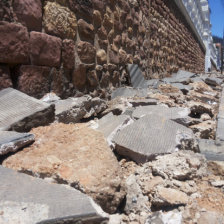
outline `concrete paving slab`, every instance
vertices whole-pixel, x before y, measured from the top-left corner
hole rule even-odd
[[[207,160],[218,161],[224,161],[224,143],[212,140],[204,139],[198,139],[199,148],[201,153],[205,156]]]
[[[21,133],[10,131],[0,131],[0,156],[3,155],[4,155],[10,152],[15,152],[20,149],[27,145],[31,144],[35,139],[34,135],[29,133]]]
[[[27,95],[21,92],[11,88],[8,88],[1,91],[0,92],[0,129],[5,131],[10,130],[21,132],[25,132],[30,130],[31,128],[46,125],[54,121],[54,105],[50,105],[34,98]]]
[[[131,103],[133,107],[146,106],[153,105],[157,105],[158,103],[159,102],[155,99],[148,99],[144,98],[142,99],[135,99],[129,100],[129,103]]]
[[[212,86],[220,86],[222,84],[223,80],[218,78],[207,77],[205,80],[205,83]]]
[[[192,78],[197,76],[197,74],[190,72],[189,71],[179,70],[175,75],[175,76],[177,79],[180,78]]]
[[[224,141],[224,119],[223,118],[219,118],[217,121],[216,137],[216,140]]]
[[[151,106],[144,106],[136,108],[136,109],[132,114],[135,119],[138,119],[145,116],[145,115],[149,115],[153,117],[153,116],[158,115],[164,118],[164,119],[168,119],[176,121],[178,123],[182,124],[186,126],[189,124],[191,119],[187,116],[190,114],[190,110],[188,108],[184,108],[172,107],[170,108],[166,106],[160,105],[153,105]]]
[[[102,223],[102,221],[108,219],[101,214],[101,210],[97,211],[97,208],[90,198],[78,191],[68,186],[51,183],[41,179],[32,177],[0,166],[0,218],[0,223],[5,224],[10,224],[21,223],[25,224],[48,223],[89,223]]]
[[[147,97],[147,93],[148,93],[147,89],[136,89],[128,87],[120,87],[122,88],[117,88],[116,90],[112,92],[111,97],[111,99],[113,99],[117,97],[136,97],[134,96],[139,97]]]
[[[129,73],[131,81],[132,86],[135,88],[147,88],[147,84],[145,79],[138,65],[134,64],[128,64],[127,67],[127,69]]]
[[[198,149],[194,139],[194,135],[191,129],[185,127],[175,122],[156,115],[153,116],[147,115],[142,118],[131,124],[123,129],[114,137],[115,147],[118,154],[128,157],[135,161],[139,163],[145,162],[150,159],[156,156],[155,155],[174,152],[177,148],[183,148],[183,141],[185,145],[184,149],[191,149],[197,151]]]
[[[191,89],[192,91],[193,87],[189,85],[185,85],[181,83],[172,83],[171,85],[177,88],[183,92],[185,94],[187,94]]]
[[[114,113],[109,113],[98,121],[98,125],[99,125],[97,129],[98,130],[102,132],[107,140],[111,141],[116,133],[122,126],[126,124],[131,120],[130,116],[126,115],[121,115],[117,116],[112,114]]]

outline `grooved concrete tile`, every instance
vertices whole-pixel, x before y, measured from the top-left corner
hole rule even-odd
[[[0,131],[0,155],[2,155],[6,154],[10,152],[14,152],[27,145],[28,145],[33,142],[35,138],[33,134],[27,133],[21,133],[9,131]]]
[[[114,115],[111,113],[109,113],[98,121],[98,123],[99,127],[96,129],[102,132],[107,139],[114,131],[115,131],[124,124],[128,122],[130,120],[130,116],[126,115],[122,115],[118,116]]]
[[[21,132],[25,131],[29,131],[31,128],[39,126],[48,124],[54,120],[54,105],[50,105],[41,101],[31,97],[21,92],[11,88],[8,88],[1,91],[0,92],[0,130],[13,130]]]
[[[147,84],[145,79],[139,67],[137,66],[139,65],[133,64],[128,64],[127,67],[127,69],[129,73],[131,79],[131,83],[134,88],[147,88]]]
[[[114,91],[113,91],[111,95],[111,99],[113,99],[119,96],[124,97],[147,97],[147,93],[148,93],[147,89],[136,89],[128,87],[121,87],[119,88],[118,88]]]
[[[187,108],[183,108],[173,107],[169,108],[165,106],[161,105],[151,105],[149,106],[144,106],[136,108],[136,109],[133,113],[133,117],[137,119],[138,119],[146,115],[152,115],[150,116],[158,115],[167,119],[176,120],[181,119],[188,118],[188,114],[190,114],[190,110]]]
[[[114,137],[114,141],[116,145],[116,151],[120,154],[128,157],[132,159],[137,162],[144,162],[148,159],[158,154],[162,154],[167,153],[174,152],[176,148],[180,146],[182,140],[187,140],[191,141],[194,137],[192,130],[185,127],[175,122],[159,116],[155,115],[153,116],[147,115],[138,120],[132,124],[123,129]]]
[[[0,166],[0,213],[1,211],[0,219],[0,223],[5,223],[9,224],[20,223],[26,224],[45,223],[64,223],[69,221],[74,223],[79,220],[83,220],[83,223],[100,223],[104,218],[100,215],[98,213],[95,206],[87,196],[72,188],[64,185],[53,184],[41,179],[32,177]]]
[[[201,153],[205,156],[207,160],[220,161],[224,161],[224,143],[220,141],[220,142],[212,140],[204,139],[198,139],[199,147]]]

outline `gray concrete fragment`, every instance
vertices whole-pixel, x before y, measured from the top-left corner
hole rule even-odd
[[[155,89],[157,89],[160,84],[162,84],[162,82],[158,79],[150,79],[152,80],[148,80],[144,81],[146,82],[147,87],[151,87]]]
[[[218,78],[215,78],[209,77],[205,79],[205,83],[212,86],[220,86],[222,84],[223,80]]]
[[[124,97],[147,97],[147,93],[148,93],[147,89],[136,89],[128,87],[120,87],[122,88],[117,88],[116,90],[112,92],[111,97],[111,99],[113,99],[119,96]]]
[[[224,141],[224,119],[223,118],[219,118],[217,121],[216,137],[216,140]]]
[[[9,131],[0,131],[0,155],[4,155],[10,152],[15,152],[20,149],[27,145],[31,144],[35,139],[34,135],[29,133],[21,133]]]
[[[127,67],[127,69],[129,73],[131,81],[132,86],[135,88],[147,88],[147,84],[145,79],[139,67],[137,66],[139,65],[133,64],[128,64]]]
[[[176,73],[175,77],[178,78],[192,78],[198,76],[194,73],[182,70],[180,70]]]
[[[93,98],[89,96],[82,96],[84,97],[73,98],[69,98],[65,100],[61,100],[56,102],[55,105],[56,110],[55,114],[57,119],[59,122],[68,123],[74,123],[79,121],[83,118],[88,118],[95,115],[99,113],[103,110],[106,109],[106,103],[105,101],[100,99],[101,98]]]
[[[204,139],[198,139],[199,148],[201,153],[205,156],[207,160],[218,161],[224,161],[224,143],[212,140]]]
[[[131,103],[133,107],[146,106],[153,105],[157,105],[158,103],[159,102],[155,99],[149,99],[143,98],[145,99],[135,99],[129,100],[129,103]]]
[[[74,98],[69,98],[65,100],[61,100],[56,102],[55,105],[55,114],[56,118],[59,122],[68,123],[73,122],[77,122],[84,117],[86,113],[85,106],[85,102],[92,99],[85,96],[84,97]]]
[[[113,113],[109,113],[98,121],[98,126],[97,130],[101,131],[107,139],[112,134],[114,133],[112,132],[116,132],[117,129],[128,122],[130,120],[130,116],[126,115],[121,115],[117,116],[112,114]]]
[[[0,130],[12,130],[20,132],[25,132],[30,130],[31,128],[46,125],[54,121],[54,105],[50,105],[34,98],[27,95],[21,92],[11,88],[8,88],[1,91],[0,92]]]
[[[183,92],[185,94],[187,94],[191,89],[192,91],[193,87],[189,85],[185,85],[181,83],[172,83],[171,85],[177,88]]]
[[[128,157],[132,159],[137,162],[144,162],[154,157],[155,155],[173,152],[179,148],[186,149],[190,149],[196,151],[199,149],[194,139],[194,135],[191,129],[185,127],[175,122],[156,115],[153,116],[147,115],[132,124],[123,129],[114,137],[114,141],[116,145],[115,148],[118,154]]]
[[[98,206],[95,205],[90,198],[76,190],[68,186],[49,183],[41,179],[32,177],[25,174],[22,174],[0,166],[0,180],[1,178],[0,187],[0,223],[14,224],[15,223],[31,224],[42,223],[78,223],[78,221],[81,223],[100,223],[107,218],[97,212]]]
[[[165,119],[169,119],[177,122],[186,126],[190,125],[191,120],[189,116],[188,118],[188,114],[190,114],[190,110],[187,108],[180,108],[174,107],[168,108],[167,106],[159,105],[153,106],[153,105],[151,106],[145,106],[136,108],[136,109],[133,113],[133,117],[136,119],[138,119],[146,115],[149,115],[153,117],[153,116],[158,115],[164,118]]]

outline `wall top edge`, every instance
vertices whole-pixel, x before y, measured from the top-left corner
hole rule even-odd
[[[206,53],[206,48],[203,41],[196,28],[189,14],[188,13],[188,12],[183,3],[182,0],[174,0],[174,1],[184,16],[188,24],[191,28],[198,40],[201,46],[204,50]]]

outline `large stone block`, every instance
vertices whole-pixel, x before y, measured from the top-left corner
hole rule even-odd
[[[123,129],[115,136],[113,140],[116,144],[115,148],[118,154],[128,157],[137,162],[144,162],[155,157],[156,155],[161,154],[174,152],[177,148],[188,149],[198,151],[198,145],[194,139],[194,135],[191,129],[189,129],[173,121],[165,119],[157,115],[152,116],[147,115],[132,124]]]
[[[75,62],[75,45],[73,40],[65,39],[64,41],[63,39],[62,48],[62,57],[63,67],[67,69],[73,69]]]
[[[80,189],[87,194],[93,197],[93,198],[106,212],[115,212],[125,195],[121,174],[121,168],[116,158],[106,142],[102,133],[91,129],[86,126],[86,124],[72,124],[68,125],[62,124],[54,124],[47,127],[40,127],[31,131],[35,134],[36,139],[35,143],[31,146],[22,151],[18,152],[14,155],[5,160],[3,166],[20,171],[30,171],[34,174],[53,178],[56,182],[63,183],[67,183],[76,188]]]
[[[14,64],[25,63],[25,64],[29,62],[29,36],[27,30],[24,26],[12,23],[4,22],[0,22],[0,53],[1,51],[0,58],[0,63],[5,63]]]
[[[102,211],[90,198],[78,191],[67,186],[50,183],[41,179],[28,176],[0,166],[0,176],[1,180],[0,185],[0,211],[1,209],[0,223],[21,223],[25,224],[48,223],[80,223],[86,224],[90,223],[95,224],[103,223],[103,220],[107,220],[107,216]]]
[[[13,3],[13,9],[19,22],[21,23],[29,29],[27,30],[37,31],[41,31],[42,25],[42,4],[41,0],[14,0]]]
[[[89,24],[82,19],[78,20],[78,27],[80,39],[84,41],[88,41],[93,42],[94,38],[94,28],[92,24]]]
[[[34,31],[30,33],[30,53],[31,63],[35,65],[40,65],[54,67],[58,67],[60,66],[61,54],[61,50],[62,42],[60,38],[54,37],[43,33],[35,32]]]
[[[50,70],[52,70],[48,67],[42,66],[25,65],[21,66],[19,70],[18,85],[17,89],[27,94],[36,98],[40,98],[44,96],[46,93],[50,92]]]
[[[0,130],[6,131],[11,130],[22,132],[28,131],[34,127],[46,125],[54,121],[54,105],[50,105],[31,97],[23,93],[18,91],[11,88],[8,88],[0,91]]]
[[[54,2],[50,2],[48,1],[44,8],[44,25],[46,32],[50,34],[55,35],[64,39],[65,38],[69,38],[74,39],[76,34],[77,22],[75,14],[66,7],[64,7]]]
[[[87,63],[87,64],[91,63],[95,63],[96,51],[95,47],[91,44],[87,42],[82,41],[78,44],[77,48],[78,54],[80,58],[80,59],[83,63]]]
[[[0,90],[4,89],[5,88],[12,87],[12,81],[10,75],[10,71],[8,67],[6,66],[0,66]]]

